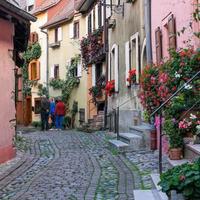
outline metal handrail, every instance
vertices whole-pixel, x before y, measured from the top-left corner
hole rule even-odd
[[[172,99],[179,93],[184,89],[185,89],[185,85],[186,86],[191,82],[199,75],[200,75],[200,71],[199,70],[196,74],[185,83],[175,92],[166,100],[157,108],[156,108],[150,116],[151,117],[153,116],[159,111]]]
[[[159,145],[159,172],[161,175],[162,171],[162,135],[163,137],[162,130],[162,108],[178,94],[183,90],[185,89],[185,85],[186,86],[193,81],[196,77],[200,75],[200,71],[199,70],[196,74],[185,83],[175,92],[165,101],[157,108],[156,108],[150,116],[150,118],[154,116],[155,114],[159,112],[160,121],[160,125],[159,130],[160,130]],[[191,107],[190,110],[192,109]]]

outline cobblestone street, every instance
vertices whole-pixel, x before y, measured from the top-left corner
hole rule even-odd
[[[135,188],[133,175],[131,170],[127,163],[129,162],[125,157],[110,149],[105,134],[98,133],[94,134],[89,134],[73,131],[50,131],[48,132],[39,132],[29,133],[22,135],[28,140],[28,152],[8,170],[0,175],[0,199],[3,200],[9,199],[32,200],[42,200],[46,199],[57,200],[55,199],[64,200],[91,200],[95,199],[100,200],[110,200],[114,199],[125,200],[133,200],[133,189]]]

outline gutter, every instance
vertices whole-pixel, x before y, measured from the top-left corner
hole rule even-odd
[[[46,50],[46,55],[47,53],[46,58],[46,68],[47,66],[46,73],[46,81],[47,93],[49,97],[49,45],[48,47],[49,41],[49,37],[48,32],[45,31],[41,29],[41,32],[45,34],[47,39]]]
[[[146,48],[147,60],[147,64],[151,64],[153,63],[152,54],[152,46],[151,29],[151,0],[144,0],[144,4],[145,20],[145,26],[146,42]]]
[[[36,17],[21,9],[10,3],[6,1],[0,1],[0,7],[3,7],[4,8],[6,12],[10,12],[14,14],[15,14],[15,15],[30,21],[34,22],[38,19]]]

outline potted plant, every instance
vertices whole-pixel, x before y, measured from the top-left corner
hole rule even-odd
[[[129,83],[131,85],[136,83],[136,69],[132,69],[130,70],[129,71],[129,75],[127,79],[127,80]]]
[[[199,129],[200,121],[199,117],[196,116],[198,115],[190,114],[190,117],[186,118],[188,117],[181,119],[183,120],[179,121],[179,126],[180,132],[184,134],[191,135],[193,139],[191,142],[192,144],[196,144],[199,143],[199,139],[198,139],[200,132],[199,134]]]
[[[112,81],[108,81],[106,84],[105,89],[106,95],[110,96],[114,94],[115,90],[115,80],[110,80]]]
[[[183,155],[182,156],[183,139],[177,124],[174,120],[170,119],[166,119],[164,123],[164,130],[168,136],[169,138],[169,143],[170,147],[169,152],[169,158],[172,160],[178,160],[182,159]]]
[[[165,192],[170,198],[170,195],[171,191],[175,190],[177,194],[182,194],[185,199],[188,200],[199,200],[200,198],[200,159],[199,159],[192,163],[187,163],[177,166],[173,167],[173,168],[168,170],[162,174],[161,173],[160,179],[162,180],[158,183],[161,187],[163,192]]]

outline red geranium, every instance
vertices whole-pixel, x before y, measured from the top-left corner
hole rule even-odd
[[[136,83],[136,69],[132,69],[129,71],[129,75],[127,79],[127,81],[130,83],[128,84],[132,84]]]
[[[115,91],[115,80],[110,80],[112,81],[108,81],[106,84],[105,89],[106,95],[111,96]]]

